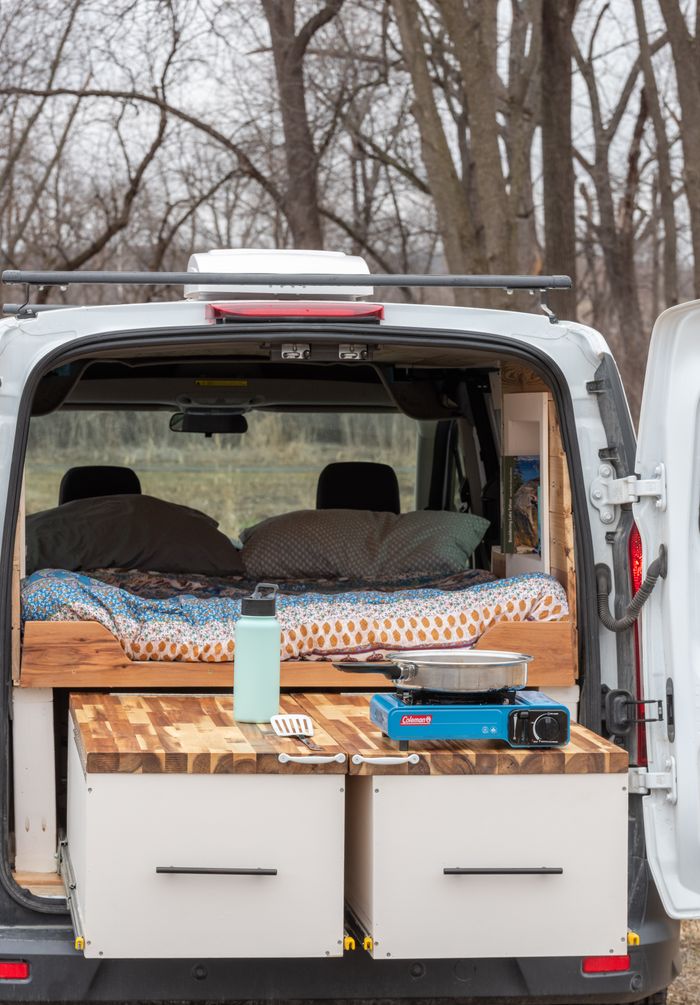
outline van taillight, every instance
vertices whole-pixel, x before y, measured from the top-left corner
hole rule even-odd
[[[0,961],[0,980],[27,980],[30,975],[30,966],[28,962],[24,961]]]
[[[643,580],[643,554],[641,538],[637,525],[633,523],[628,540],[628,553],[630,568],[632,597],[638,592]],[[644,698],[639,631],[639,625],[635,622],[634,630],[635,674],[637,697],[640,702]],[[647,753],[646,732],[644,722],[639,722],[637,726],[637,765],[641,767],[647,767]]]
[[[630,564],[632,593],[633,597],[638,591],[643,581],[643,556],[641,538],[636,524],[633,524],[629,537],[628,546],[628,551]]]
[[[250,301],[208,304],[206,310],[207,319],[216,323],[228,321],[243,320],[289,319],[296,320],[308,318],[319,319],[342,319],[377,322],[384,318],[384,304],[353,302],[305,301]]]
[[[584,974],[605,974],[629,971],[631,966],[630,955],[612,955],[610,956],[597,956],[587,957],[582,960],[582,970]]]

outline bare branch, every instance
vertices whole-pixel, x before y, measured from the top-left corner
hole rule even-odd
[[[149,104],[203,132],[237,157],[241,170],[249,177],[261,186],[277,205],[283,206],[283,197],[270,177],[257,168],[240,146],[214,127],[188,112],[174,106],[156,94],[151,94],[134,91],[116,90],[96,88],[27,88],[11,87],[0,87],[0,95],[26,95],[40,97],[70,96],[84,98],[98,98]]]

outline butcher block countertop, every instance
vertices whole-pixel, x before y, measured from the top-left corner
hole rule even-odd
[[[154,695],[75,693],[70,695],[70,712],[83,768],[87,773],[255,774],[323,772],[337,774],[346,774],[346,764],[330,759],[343,751],[337,742],[318,725],[313,740],[324,749],[319,752],[311,751],[299,740],[281,738],[275,735],[270,724],[250,724],[234,722],[232,697],[219,695]],[[295,761],[279,762],[280,753],[294,758],[314,754],[328,755],[328,763],[312,765]],[[300,713],[301,709],[291,695],[281,695],[281,713]]]
[[[397,743],[385,737],[369,717],[369,695],[306,693],[296,697],[317,727],[332,735],[348,756],[348,773],[361,775],[376,774],[444,775],[471,774],[511,775],[516,774],[578,774],[627,772],[628,760],[626,751],[577,724],[571,724],[571,741],[566,747],[534,750],[515,750],[497,741],[412,741],[407,752],[399,751]],[[378,765],[364,760],[358,764],[353,761],[354,756],[367,759],[391,757],[405,759],[408,752],[421,755],[417,764]]]
[[[627,752],[575,723],[567,747],[541,750],[514,750],[497,741],[434,741],[411,743],[409,753],[419,754],[418,762],[412,765],[396,743],[387,739],[369,719],[369,695],[307,693],[281,696],[281,712],[309,714],[314,722],[314,740],[323,750],[311,751],[299,740],[277,738],[269,724],[236,723],[233,718],[232,697],[217,695],[154,695],[74,693],[70,697],[70,711],[84,770],[90,773],[260,774],[295,773],[449,775],[578,774],[627,772]],[[370,763],[375,758],[397,758],[393,764]],[[313,763],[312,755],[329,758],[323,763]],[[282,762],[279,754],[294,758]],[[344,753],[343,763],[333,759]]]

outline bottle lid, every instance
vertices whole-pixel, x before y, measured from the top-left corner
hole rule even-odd
[[[243,598],[241,602],[241,614],[244,616],[274,616],[276,607],[276,595],[278,591],[278,586],[274,584],[264,583],[259,583],[250,597]]]

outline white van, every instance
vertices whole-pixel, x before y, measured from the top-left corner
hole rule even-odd
[[[566,277],[372,277],[362,259],[322,252],[221,251],[192,256],[187,274],[4,272],[4,284],[24,284],[24,295],[0,324],[0,499],[4,508],[0,754],[3,764],[0,888],[0,998],[19,1001],[458,999],[463,1002],[662,1003],[679,967],[679,919],[700,917],[700,619],[700,480],[700,306],[690,302],[664,312],[652,336],[637,442],[614,360],[602,335],[583,325],[556,319],[546,307],[546,290],[567,287]],[[569,714],[572,740],[532,741],[412,739],[407,751],[370,723],[368,691],[387,694],[392,684],[360,661],[395,659],[397,650],[464,649],[530,655],[528,687]],[[242,439],[263,429],[240,472],[233,452],[213,456],[223,506],[227,476],[252,486],[242,549],[194,494],[168,499],[125,463],[75,465],[39,513],[26,515],[23,481],[31,427],[100,412],[161,415],[177,449],[182,431]],[[282,711],[309,714],[318,751],[231,718],[234,632],[223,615],[255,581],[273,578],[280,596]],[[291,475],[275,499],[264,467],[270,416],[283,416],[292,438],[274,462],[292,473],[302,462],[292,431],[308,417],[343,417],[352,451],[305,442],[313,470],[296,496]],[[380,301],[375,287],[456,286],[529,290],[543,299],[542,314]],[[130,285],[185,285],[184,300],[56,308],[31,303],[37,288],[65,285],[76,302],[84,283],[113,284],[124,301]],[[407,424],[412,461],[397,461],[368,433],[389,419]],[[433,714],[403,717],[420,730]]]

